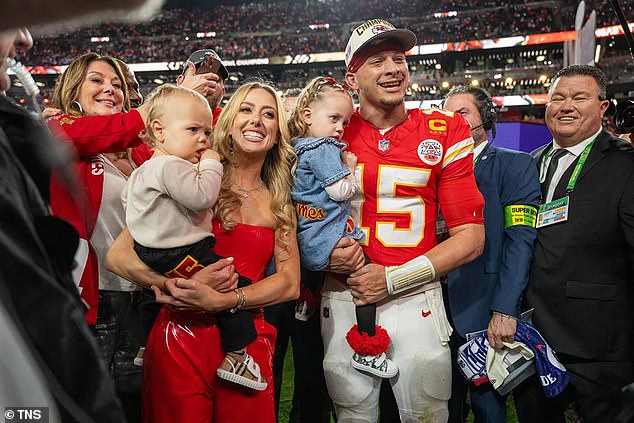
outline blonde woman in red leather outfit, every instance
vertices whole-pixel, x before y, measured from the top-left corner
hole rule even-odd
[[[144,422],[275,422],[272,362],[276,333],[274,327],[264,320],[261,307],[297,298],[299,290],[299,258],[295,235],[296,223],[289,195],[294,154],[291,147],[282,104],[274,88],[254,81],[239,88],[225,107],[214,130],[214,148],[222,157],[224,172],[220,194],[214,213],[213,232],[216,238],[215,250],[219,255],[228,257],[199,271],[189,279],[182,278],[170,279],[152,272],[132,254],[132,240],[126,231],[115,241],[106,259],[106,266],[117,273],[144,286],[152,286],[159,302],[164,303],[150,336],[144,356]],[[240,390],[226,384],[216,377],[216,370],[222,363],[224,355],[213,313],[223,310],[242,308],[253,309],[258,338],[246,349],[260,365],[269,387],[264,391]],[[236,276],[234,269],[255,283],[245,288],[235,288]],[[264,270],[273,255],[277,272],[263,279]]]

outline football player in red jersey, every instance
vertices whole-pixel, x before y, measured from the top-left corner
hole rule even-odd
[[[351,274],[345,283],[327,277],[323,292],[321,316],[325,351],[324,368],[329,392],[336,407],[338,421],[376,421],[380,382],[376,377],[355,371],[349,361],[351,351],[345,339],[345,332],[354,322],[354,308],[349,306],[351,301],[358,305],[378,302],[377,323],[386,328],[392,337],[392,349],[387,353],[400,369],[399,375],[390,380],[397,402],[402,422],[423,420],[446,421],[451,384],[450,352],[448,342],[451,329],[444,311],[439,277],[480,255],[484,241],[483,218],[483,199],[475,183],[472,158],[473,142],[468,124],[459,116],[443,110],[406,110],[404,99],[409,77],[405,53],[416,44],[416,36],[408,30],[396,29],[387,21],[375,18],[354,29],[346,48],[346,83],[357,92],[360,105],[344,135],[350,150],[359,157],[356,175],[362,191],[356,200],[358,225],[367,234],[363,249],[373,263],[363,266],[362,249],[349,239],[343,239],[330,257],[330,271]],[[436,240],[435,227],[439,204],[451,236],[439,245]]]

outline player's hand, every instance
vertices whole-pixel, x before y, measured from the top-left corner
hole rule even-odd
[[[355,305],[364,305],[379,302],[388,296],[385,274],[385,267],[377,264],[367,264],[349,276],[347,282],[350,288],[353,299]]]
[[[215,290],[208,285],[194,280],[178,278],[168,279],[165,283],[165,288],[167,294],[163,292],[156,286],[151,287],[154,292],[158,303],[171,305],[183,309],[191,309],[204,310],[212,312],[217,312],[222,310],[223,298],[224,295]]]
[[[349,151],[342,151],[342,159],[344,163],[351,171],[353,174],[356,167],[358,160],[357,156],[353,153]]]
[[[206,266],[191,277],[192,280],[208,286],[219,292],[225,293],[233,290],[237,287],[238,275],[233,264],[233,257],[220,259],[216,262]]]
[[[489,323],[487,331],[487,335],[490,346],[497,350],[501,350],[504,346],[502,341],[509,342],[513,342],[515,339],[515,334],[517,325],[517,321],[515,319],[494,313]]]
[[[342,237],[336,245],[331,254],[329,263],[327,270],[335,273],[350,274],[362,267],[364,263],[363,251],[358,242],[353,239],[346,237]]]
[[[187,61],[187,68],[180,83],[180,86],[191,89],[198,92],[206,98],[210,97],[218,90],[222,88],[219,85],[220,78],[217,74],[210,72],[202,74],[196,74],[196,69],[194,65],[191,61]]]

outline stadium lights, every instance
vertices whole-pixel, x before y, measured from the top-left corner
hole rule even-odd
[[[438,19],[449,17],[453,17],[457,16],[457,11],[449,11],[445,12],[437,12],[432,15],[436,18],[440,18]]]
[[[536,61],[538,62],[542,62],[547,58],[544,55],[540,55],[536,57]]]
[[[449,82],[447,81],[443,81],[441,85],[443,89],[447,89],[449,86]]]
[[[598,63],[600,58],[601,50],[601,45],[599,44],[597,44],[596,47],[594,61],[596,63]]]
[[[419,90],[419,86],[418,83],[413,83],[411,86],[412,90],[417,91]]]
[[[436,63],[435,65],[435,69],[440,70],[442,67],[440,63]]]
[[[479,86],[479,81],[478,79],[474,79],[471,81],[471,85],[476,87]]]
[[[157,78],[153,80],[153,83],[158,84],[156,85],[161,85],[165,83],[164,80],[160,79],[161,78]]]
[[[216,32],[212,31],[210,32],[200,32],[196,33],[196,37],[199,38],[209,38],[216,37]]]
[[[494,75],[494,79],[501,79],[503,75],[499,73]]]
[[[94,43],[99,42],[108,42],[110,41],[110,37],[104,36],[100,36],[102,37],[92,37],[91,36],[90,41]]]

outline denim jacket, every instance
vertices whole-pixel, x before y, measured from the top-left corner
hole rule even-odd
[[[291,193],[292,199],[296,209],[298,222],[297,237],[302,263],[307,268],[311,270],[322,270],[328,265],[330,255],[336,244],[344,235],[358,240],[363,238],[364,234],[359,228],[354,225],[350,216],[351,200],[339,202],[332,200],[326,192],[325,187],[334,183],[350,174],[349,168],[341,160],[341,149],[345,144],[332,138],[297,138],[292,142],[298,157],[298,163],[294,177]]]

